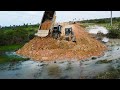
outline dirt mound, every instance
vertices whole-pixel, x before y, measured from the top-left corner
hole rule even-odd
[[[35,60],[61,60],[70,59],[68,60],[75,58],[81,60],[79,59],[84,59],[88,58],[92,56],[97,56],[102,55],[104,50],[106,50],[106,46],[101,43],[95,39],[91,38],[89,34],[84,30],[85,29],[81,27],[77,24],[74,24],[70,26],[72,27],[74,32],[77,39],[77,43],[71,42],[66,41],[62,40],[61,41],[53,39],[54,38],[42,38],[36,37],[27,43],[20,49],[17,51],[17,55],[18,54],[25,56],[26,56]],[[64,31],[64,26],[63,29]]]

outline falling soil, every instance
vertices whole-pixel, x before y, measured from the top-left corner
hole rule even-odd
[[[44,61],[57,60],[62,60],[69,59],[67,60],[75,59],[82,60],[88,58],[92,56],[99,56],[103,55],[105,50],[107,49],[105,45],[98,41],[94,38],[91,37],[88,32],[86,32],[84,28],[83,28],[78,24],[73,24],[68,26],[71,26],[76,37],[77,43],[76,43],[69,41],[62,40],[58,40],[48,37],[45,38],[35,37],[27,43],[20,49],[15,53],[19,54],[23,56],[26,56],[33,59],[34,60]],[[63,26],[62,31],[63,33],[64,31],[64,29],[66,26],[67,25]]]
[[[42,30],[49,30],[49,29],[51,25],[52,24],[50,20],[45,21],[43,24],[42,22],[41,29]]]

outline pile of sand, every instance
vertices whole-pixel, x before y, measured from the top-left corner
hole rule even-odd
[[[104,51],[106,50],[106,46],[90,36],[84,29],[85,28],[80,27],[80,25],[76,24],[74,24],[70,26],[74,29],[73,30],[75,35],[76,35],[77,43],[65,41],[66,40],[61,40],[61,41],[53,39],[54,38],[43,38],[35,37],[35,38],[31,40],[27,43],[20,49],[17,51],[17,55],[18,54],[25,56],[26,56],[35,60],[61,60],[70,59],[68,60],[74,59],[74,58],[79,60],[88,58],[92,56],[98,56],[103,54],[103,50]],[[61,30],[64,30],[64,26],[63,29]]]

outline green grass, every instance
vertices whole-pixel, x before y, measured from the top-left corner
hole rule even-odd
[[[95,19],[83,20],[79,22],[82,23],[96,23],[96,24],[109,23],[110,25],[111,19],[112,18],[102,18],[100,19]],[[113,17],[112,19],[113,23],[117,23],[120,22],[120,17]]]
[[[96,24],[97,25],[106,27],[108,30],[113,29],[117,29],[120,24],[120,22],[116,22],[112,24],[112,27],[110,23],[106,23]]]
[[[4,55],[0,55],[0,64],[8,62],[12,62],[21,61],[29,60],[29,58],[25,58],[19,57],[15,55],[11,56]]]
[[[35,24],[37,25],[32,25],[22,26],[10,27],[6,27],[0,28],[0,45],[4,45],[15,44],[23,44],[27,42],[35,37],[35,33],[36,33],[39,27],[39,25]]]
[[[17,50],[23,46],[23,44],[19,44],[21,45],[10,45],[0,46],[0,51],[5,51],[3,52],[8,51],[13,51]]]
[[[116,28],[119,24],[120,23],[113,23],[113,26],[111,27],[110,23],[99,23],[101,24],[95,23],[80,23],[81,26],[86,27],[92,26],[95,25],[106,27],[108,30],[112,28]]]
[[[0,63],[13,62],[15,61],[28,60],[28,58],[25,58],[19,57],[16,55],[9,56],[5,55],[5,52],[9,52],[18,50],[20,48],[27,42],[33,38],[35,33],[36,33],[39,27],[39,24],[35,24],[37,25],[27,25],[19,26],[11,27],[13,26],[9,27],[4,27],[0,29]]]
[[[14,51],[15,51],[22,47],[24,45],[20,44],[22,45],[12,45],[0,46],[0,64],[3,63],[10,62],[14,62],[19,61],[30,60],[27,58],[23,58],[16,55],[9,56],[5,55],[5,52]]]

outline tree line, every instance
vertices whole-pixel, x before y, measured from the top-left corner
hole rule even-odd
[[[39,26],[38,24],[34,25],[29,25],[17,26],[13,27],[9,26],[9,27],[0,28],[0,45],[6,45],[17,44],[21,44],[25,43],[34,37],[34,35],[36,32]]]
[[[111,19],[109,18],[104,18],[102,19],[95,19],[85,20],[79,21],[82,23],[99,23],[97,24],[102,23],[110,23]],[[120,22],[120,17],[113,17],[113,22],[115,23],[116,22]]]

